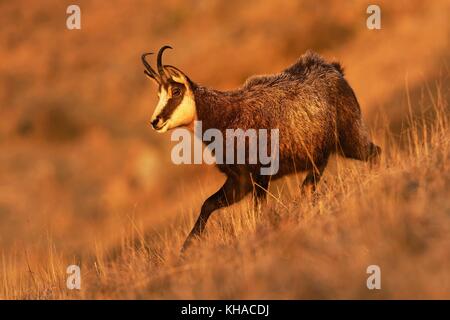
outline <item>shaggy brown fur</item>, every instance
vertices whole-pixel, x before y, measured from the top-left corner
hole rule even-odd
[[[307,52],[294,64],[282,72],[274,75],[255,76],[248,79],[242,87],[236,90],[223,92],[202,87],[189,80],[194,95],[198,121],[202,121],[203,131],[212,128],[219,129],[225,135],[225,129],[279,129],[279,171],[273,176],[260,176],[260,165],[218,164],[219,169],[228,176],[225,184],[203,203],[200,215],[183,248],[187,247],[193,238],[201,234],[211,213],[216,210],[236,202],[252,191],[256,202],[264,198],[270,181],[290,173],[308,171],[302,187],[314,190],[326,166],[330,154],[337,153],[346,157],[366,161],[376,159],[382,150],[370,141],[365,127],[362,122],[360,107],[353,91],[344,77],[343,69],[338,62],[328,63],[316,53]],[[248,151],[246,157],[248,161]]]

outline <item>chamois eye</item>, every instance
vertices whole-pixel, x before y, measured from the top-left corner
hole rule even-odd
[[[172,96],[176,97],[179,96],[180,96],[181,92],[182,91],[178,88],[173,88],[172,91]]]

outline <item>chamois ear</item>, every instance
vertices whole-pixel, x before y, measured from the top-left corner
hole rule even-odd
[[[189,85],[189,79],[182,71],[175,67],[170,65],[165,65],[164,68],[165,71],[170,75],[171,79],[177,82]]]

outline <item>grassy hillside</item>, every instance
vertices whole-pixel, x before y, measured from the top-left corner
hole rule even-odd
[[[372,32],[365,27],[367,2],[251,1],[134,1],[113,2],[79,1],[82,12],[82,31],[67,31],[65,24],[67,2],[42,1],[38,3],[1,1],[0,63],[0,298],[408,298],[450,298],[449,96],[449,5],[444,1],[382,1],[382,30]],[[155,89],[144,76],[139,54],[170,43],[175,49],[167,53],[167,62],[176,65],[199,83],[221,89],[236,87],[253,74],[277,72],[290,64],[308,48],[342,62],[375,142],[383,148],[382,162],[371,169],[366,164],[333,157],[315,197],[303,198],[298,191],[304,172],[271,185],[267,205],[255,213],[248,198],[238,204],[213,214],[203,239],[195,245],[182,262],[178,258],[179,248],[196,218],[202,202],[222,185],[224,179],[214,167],[204,165],[176,166],[170,162],[170,137],[152,132],[148,123],[157,99]],[[366,289],[366,267],[374,263],[382,267],[382,291],[371,291]],[[82,266],[82,290],[66,290],[66,267],[72,263]]]

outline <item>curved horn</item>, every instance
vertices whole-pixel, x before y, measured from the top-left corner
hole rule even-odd
[[[147,70],[143,71],[146,73],[151,77],[152,77],[159,82],[159,79],[158,75],[146,60],[146,56],[154,54],[150,52],[151,53],[146,53],[142,54],[141,59],[143,63]]]
[[[158,71],[160,76],[163,81],[166,81],[168,77],[167,76],[164,71],[162,63],[162,55],[165,49],[171,49],[173,48],[167,45],[165,46],[164,46],[159,50],[157,58],[157,65]]]

